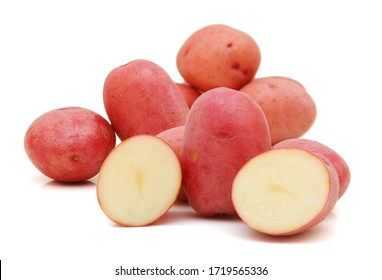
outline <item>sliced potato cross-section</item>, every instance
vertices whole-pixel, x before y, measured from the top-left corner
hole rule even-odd
[[[292,235],[306,230],[321,221],[333,208],[338,195],[339,184],[337,175],[333,166],[328,165],[314,154],[298,149],[279,149],[266,152],[257,156],[245,164],[238,173],[233,184],[232,197],[235,208],[241,219],[251,227],[261,232],[273,235]]]
[[[97,183],[97,192],[98,200],[102,210],[110,219],[119,224],[127,226],[140,226],[150,224],[163,215],[173,205],[180,190],[181,182],[181,168],[176,155],[168,144],[156,137],[147,135],[138,135],[123,141],[111,152],[105,161],[100,171]]]

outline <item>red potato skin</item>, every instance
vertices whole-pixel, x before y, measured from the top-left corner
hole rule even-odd
[[[260,105],[266,116],[269,126],[273,145],[286,139],[295,138],[300,137],[308,131],[313,124],[316,118],[317,112],[316,106],[312,98],[307,92],[303,85],[295,80],[286,77],[276,76],[256,78],[240,89],[240,91],[247,93]]]
[[[116,141],[116,136],[110,124],[100,115],[90,110],[79,107],[67,107],[49,111],[37,118],[29,127],[25,135],[24,142],[24,146],[26,153],[31,161],[40,172],[55,180],[65,182],[78,182],[86,180],[94,176],[98,173],[103,162],[111,150],[115,147]]]
[[[181,156],[183,149],[184,138],[184,134],[185,126],[181,126],[177,127],[171,128],[160,133],[156,136],[166,142],[173,150],[176,154],[181,164]],[[182,183],[182,186],[177,198],[177,201],[182,202],[187,202],[187,196],[184,190],[184,186]]]
[[[189,203],[193,209],[201,215],[208,216],[223,214],[236,214],[232,201],[231,194],[233,180],[241,166],[254,156],[271,149],[271,145],[269,132],[265,117],[259,106],[248,96],[238,91],[226,88],[217,88],[206,92],[196,101],[191,109],[185,126],[184,147],[182,156],[183,180]]]
[[[350,169],[346,162],[337,152],[325,145],[319,142],[307,139],[298,138],[300,139],[288,139],[278,143],[272,147],[273,149],[286,148],[297,148],[305,150],[313,153],[323,159],[325,159],[331,163],[335,168],[339,178],[339,192],[338,199],[342,197],[347,190],[350,183],[351,175]]]
[[[178,51],[176,61],[179,72],[188,83],[201,90],[206,91],[218,87],[226,87],[234,89],[239,89],[252,80],[256,73],[259,67],[261,58],[260,50],[255,40],[246,33],[223,24],[214,24],[202,28],[191,34]]]
[[[153,62],[145,60],[134,60],[126,64],[115,68],[105,78],[103,93],[103,98],[105,109],[111,123],[119,138],[123,140],[134,135],[143,134],[155,135],[167,129],[178,126],[184,125],[189,111],[188,107],[179,89],[164,70]]]
[[[319,157],[325,165],[328,171],[330,183],[329,184],[330,187],[326,203],[321,211],[310,222],[299,228],[295,230],[288,232],[281,233],[263,232],[263,233],[276,236],[290,236],[298,234],[305,232],[313,227],[317,225],[321,222],[331,213],[335,206],[338,199],[339,189],[339,180],[338,175],[334,166],[328,161]],[[312,156],[318,156],[312,153]]]
[[[176,83],[180,90],[189,108],[191,108],[191,107],[195,101],[200,95],[201,93],[195,88],[188,84],[184,83]]]

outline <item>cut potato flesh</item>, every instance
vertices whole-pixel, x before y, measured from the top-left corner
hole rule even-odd
[[[251,227],[262,232],[274,235],[287,235],[291,233],[297,233],[309,224],[313,225],[316,219],[321,219],[320,214],[326,207],[329,196],[331,185],[330,175],[324,162],[311,153],[297,149],[280,149],[266,152],[252,159],[244,165],[238,173],[233,184],[232,197],[235,208],[241,219]]]
[[[106,215],[112,220],[119,224],[129,226],[140,226],[150,224],[165,213],[172,206],[180,190],[181,182],[181,168],[176,155],[170,147],[163,141],[156,137],[147,135],[140,135],[129,138],[120,143],[109,155],[105,161],[100,171],[97,183],[97,193],[99,204]]]

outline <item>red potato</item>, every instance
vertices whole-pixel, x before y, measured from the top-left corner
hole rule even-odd
[[[184,43],[179,50],[176,60],[178,70],[184,79],[193,86],[203,91],[218,87],[226,87],[238,90],[253,79],[259,67],[261,58],[260,50],[255,40],[247,34],[241,31],[225,25],[219,24],[213,24],[200,29],[193,33]]]
[[[183,150],[184,136],[184,126],[181,126],[177,127],[171,128],[162,132],[157,135],[157,137],[163,140],[173,149],[177,156],[179,161],[181,161],[181,155]],[[181,189],[178,195],[177,200],[182,202],[186,202],[187,198],[183,185],[182,185]]]
[[[148,225],[154,222],[166,213],[171,207],[175,201],[180,189],[182,177],[180,164],[175,153],[167,143],[157,137],[150,135],[137,135],[123,141],[114,149],[110,153],[102,165],[97,182],[97,196],[100,207],[106,216],[113,221],[123,226],[141,226]]]
[[[339,178],[339,194],[338,199],[342,197],[348,188],[350,181],[351,175],[349,167],[345,161],[338,153],[327,146],[323,144],[316,141],[305,139],[288,139],[274,145],[272,149],[289,148],[297,148],[305,150],[313,153],[321,158],[330,162],[335,168]]]
[[[119,138],[123,140],[134,135],[141,134],[146,134],[155,135],[168,128],[184,125],[189,110],[185,101],[179,89],[164,70],[153,62],[145,60],[135,60],[112,70],[105,79],[103,94],[104,106],[110,121]]]
[[[192,105],[195,101],[200,95],[201,93],[196,89],[188,84],[184,83],[176,83],[178,86],[189,108],[191,108]]]
[[[116,144],[116,136],[111,126],[102,116],[88,109],[77,107],[67,107],[50,111],[37,118],[29,127],[25,135],[24,144],[25,150],[29,158],[38,170],[47,176],[58,181],[69,182],[77,182],[86,180],[96,175],[99,171],[102,164],[106,157]]]
[[[184,147],[182,156],[183,180],[189,203],[194,210],[202,215],[235,214],[235,210],[232,203],[231,194],[232,182],[237,172],[244,163],[256,155],[271,149],[270,135],[264,114],[258,105],[247,95],[238,91],[227,88],[216,88],[202,94],[191,109],[185,126]]]
[[[333,165],[310,152],[301,149],[289,148],[280,148],[263,153],[248,161],[239,171],[234,180],[232,191],[232,199],[236,210],[240,218],[252,228],[263,233],[276,236],[287,236],[304,232],[323,221],[332,211],[337,201],[339,189],[339,181],[337,173]]]
[[[266,116],[271,134],[272,144],[275,144],[283,140],[291,138],[297,138],[306,133],[313,124],[316,118],[316,106],[314,101],[303,86],[295,80],[286,77],[274,76],[255,79],[240,89],[240,91],[247,93],[260,105]]]

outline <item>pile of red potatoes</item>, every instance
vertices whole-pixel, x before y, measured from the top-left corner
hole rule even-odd
[[[25,134],[25,151],[31,161],[40,172],[55,180],[65,182],[80,182],[98,175],[96,188],[99,205],[109,219],[124,226],[141,226],[151,224],[167,212],[176,201],[184,201],[202,216],[235,215],[257,231],[276,236],[285,236],[304,232],[324,220],[333,210],[339,198],[343,196],[350,184],[350,170],[343,158],[331,148],[317,141],[300,138],[311,128],[316,118],[316,104],[301,83],[289,77],[274,76],[256,77],[261,61],[260,48],[254,39],[246,33],[226,25],[216,24],[203,27],[191,34],[178,51],[175,64],[185,82],[175,83],[163,68],[151,61],[138,59],[112,69],[104,81],[103,100],[108,120],[88,109],[80,107],[64,107],[46,112],[32,122]]]

